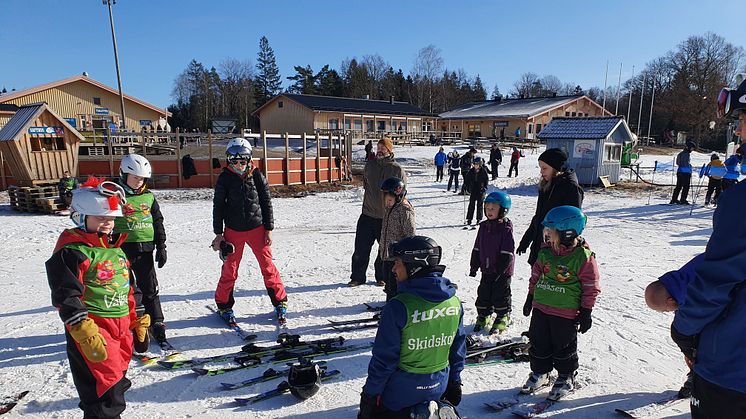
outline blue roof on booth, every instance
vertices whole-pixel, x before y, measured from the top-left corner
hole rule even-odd
[[[604,139],[614,130],[623,118],[620,116],[608,116],[606,117],[554,117],[541,131],[538,135],[538,138],[543,140],[552,139]]]

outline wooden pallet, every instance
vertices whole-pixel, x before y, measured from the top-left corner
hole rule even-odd
[[[56,186],[47,185],[34,187],[18,187],[13,185],[8,188],[8,192],[11,206],[14,210],[28,212],[53,212],[57,210],[57,201],[62,202],[58,195],[58,191]]]

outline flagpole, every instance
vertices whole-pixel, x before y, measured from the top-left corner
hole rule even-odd
[[[628,109],[626,117],[627,118],[627,122],[630,123],[631,104],[632,98],[633,89],[630,89],[630,96],[628,102]],[[632,71],[632,81],[634,78],[634,70],[635,68],[633,64]]]
[[[620,62],[620,68],[618,82],[617,92],[616,96],[616,100],[615,115],[618,115],[618,111],[620,96],[621,79],[622,71],[622,67],[623,63]]]
[[[605,109],[606,101],[606,91],[607,87],[608,71],[609,62],[607,59],[606,68],[605,79],[603,97],[603,102],[602,106],[604,110],[604,115],[605,113],[606,107]]]
[[[655,79],[653,79],[652,88],[652,92],[651,105],[649,119],[648,131],[647,136],[649,142],[652,122],[652,117],[654,104],[655,94]]]
[[[638,115],[638,122],[636,131],[636,135],[637,135],[639,140],[640,131],[641,119],[644,95],[644,90],[646,79],[646,74],[644,74],[643,77],[641,88],[641,97],[639,110]]]

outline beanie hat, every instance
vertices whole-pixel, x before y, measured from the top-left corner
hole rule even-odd
[[[393,150],[394,146],[392,140],[389,138],[384,138],[380,140],[379,139],[378,144],[381,144],[388,149],[389,153],[393,153]]]
[[[711,161],[718,160],[719,160],[719,155],[717,153],[713,153],[710,158]]]
[[[558,148],[552,148],[546,150],[540,155],[538,160],[542,161],[551,167],[560,172],[567,161],[568,157],[566,153],[562,150]]]

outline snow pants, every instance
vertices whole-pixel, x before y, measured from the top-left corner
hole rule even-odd
[[[715,205],[719,196],[722,190],[722,179],[716,179],[710,178],[708,181],[708,185],[705,200],[705,206],[711,202]]]
[[[440,165],[441,166],[436,166],[436,182],[441,182],[443,179],[443,174],[444,166]]]
[[[482,317],[486,317],[492,314],[493,312],[497,314],[498,318],[510,312],[512,307],[511,282],[511,277],[494,273],[483,273],[480,282],[477,292],[477,298],[475,304],[478,315]]]
[[[380,238],[382,226],[382,220],[361,214],[357,222],[355,239],[351,265],[351,281],[361,284],[366,283],[366,271],[369,263],[371,250],[374,242],[380,243]],[[376,281],[385,281],[382,265],[382,261],[380,257],[380,252],[377,252],[377,256],[374,263],[375,277]]]
[[[105,340],[108,357],[104,362],[92,363],[85,358],[78,344],[66,329],[67,353],[74,384],[78,392],[80,400],[79,407],[84,413],[84,418],[119,418],[126,406],[124,394],[130,387],[131,383],[125,376],[131,358],[133,347],[133,336],[129,328],[131,320],[129,316],[118,318],[102,318],[89,313],[89,317],[98,325],[99,331]]]
[[[478,224],[481,220],[483,215],[483,209],[484,193],[479,194],[474,193],[470,194],[468,209],[466,216],[467,221],[471,221],[473,218],[476,205],[476,220]]]
[[[386,295],[386,300],[387,302],[395,297],[397,293],[397,281],[392,271],[394,263],[390,261],[384,261],[382,264],[382,268],[385,282],[384,291]]]
[[[498,177],[498,169],[500,165],[500,161],[494,160],[489,163],[491,163],[491,167],[492,175],[491,179],[494,180]]]
[[[511,163],[509,169],[508,177],[510,177],[514,169],[516,178],[518,175],[518,162],[520,161],[511,161]]]
[[[458,191],[459,181],[459,176],[460,172],[458,171],[449,170],[449,179],[447,187],[447,191],[451,190],[452,183],[455,181],[454,191]]]
[[[693,419],[739,419],[746,418],[746,394],[718,386],[704,379],[695,373],[692,394],[690,401],[691,414]]]
[[[727,179],[723,178],[721,182],[721,188],[723,193],[726,190],[730,187],[734,185],[738,182],[736,179]]]
[[[674,189],[672,198],[672,202],[677,201],[686,201],[688,196],[691,180],[692,174],[688,173],[676,172],[676,185]],[[679,193],[681,193],[681,196],[679,200]]]
[[[259,265],[262,274],[265,287],[273,305],[276,307],[280,302],[287,301],[287,295],[278,270],[272,260],[272,254],[271,247],[265,244],[265,229],[263,225],[251,230],[245,231],[238,231],[226,228],[224,232],[224,239],[234,245],[235,251],[227,257],[222,266],[220,279],[215,294],[215,299],[218,309],[232,308],[235,303],[233,292],[244,250],[246,243],[250,247]]]
[[[529,331],[531,346],[529,350],[531,370],[536,373],[548,373],[554,368],[561,374],[569,374],[578,369],[577,341],[577,327],[574,320],[546,314],[534,307],[531,317]]]
[[[137,286],[142,291],[142,304],[145,309],[145,313],[150,315],[152,324],[164,321],[164,317],[159,296],[159,288],[154,261],[153,251],[139,251],[139,243],[126,243],[121,246],[130,262],[132,271],[134,272]]]

